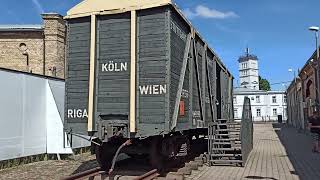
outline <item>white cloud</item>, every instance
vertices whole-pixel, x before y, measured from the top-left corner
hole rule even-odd
[[[193,10],[189,8],[185,9],[183,12],[187,17],[191,18],[198,17],[207,18],[222,19],[231,18],[235,18],[239,17],[235,12],[231,11],[224,12],[216,10],[217,9],[211,9],[207,7],[202,5],[199,5],[195,7],[194,10]]]
[[[43,14],[44,12],[44,10],[42,6],[39,2],[38,0],[32,0],[33,3],[40,14]]]

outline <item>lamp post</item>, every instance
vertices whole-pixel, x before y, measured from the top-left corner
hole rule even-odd
[[[292,101],[293,99],[293,107],[289,107],[291,108],[291,111],[293,111],[295,117],[300,117],[298,116],[299,108],[298,110],[298,105],[300,102],[298,100],[298,95],[297,80],[296,73],[294,69],[290,68],[289,70],[288,68],[288,72],[293,72],[294,76],[294,81],[293,79],[294,85],[294,92]],[[291,120],[292,125],[296,126],[294,125],[296,125],[296,120],[294,123],[291,118],[290,122]]]
[[[318,38],[319,35],[318,34],[320,28],[316,26],[312,26],[308,28],[310,29],[309,30],[315,33],[316,45],[316,60],[315,65],[316,63],[317,67],[318,68],[314,67],[315,76],[316,90],[316,104],[317,106],[315,107],[318,107],[320,101],[319,98],[319,67],[320,69],[319,55]]]
[[[310,28],[309,26],[309,30],[315,33],[316,45],[317,54],[316,59],[318,62],[319,56],[319,52],[318,41],[318,37],[319,27],[315,26],[311,26]]]
[[[294,77],[294,79],[293,79],[295,82],[296,74],[296,73],[294,69],[290,68],[289,70],[288,68],[288,72],[293,73]]]

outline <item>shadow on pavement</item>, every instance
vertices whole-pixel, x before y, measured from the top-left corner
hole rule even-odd
[[[267,179],[272,180],[279,180],[277,179],[272,177],[268,177],[254,176],[247,176],[244,178],[249,179],[265,179],[269,180]]]
[[[301,180],[313,180],[320,179],[320,154],[314,153],[311,152],[312,146],[312,137],[302,132],[298,132],[298,130],[285,124],[273,123],[273,128],[278,136],[281,142],[284,147],[288,157],[295,171],[291,171],[291,175],[292,174],[298,175]],[[284,158],[286,157],[282,156]]]
[[[121,154],[119,159],[116,163],[114,172],[111,174],[115,174],[116,177],[110,176],[109,179],[116,179],[122,176],[138,176],[152,170],[152,168],[148,166],[147,159],[134,159],[127,156],[123,154]],[[86,161],[81,164],[72,174],[75,174],[83,172],[94,168],[99,167],[99,166],[96,160],[94,159],[95,160]],[[123,159],[122,156],[126,156]]]

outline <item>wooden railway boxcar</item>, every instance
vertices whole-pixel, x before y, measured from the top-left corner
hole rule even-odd
[[[228,118],[232,111],[232,87],[233,77],[215,53],[207,44],[171,0],[85,0],[70,10],[65,18],[67,22],[67,62],[66,85],[65,118],[65,131],[78,134],[91,135],[98,138],[103,142],[109,141],[112,137],[120,135],[124,138],[142,138],[179,132],[194,132],[199,129],[205,130],[208,124],[218,118]]]

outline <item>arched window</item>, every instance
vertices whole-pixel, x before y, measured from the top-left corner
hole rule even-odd
[[[313,83],[311,80],[308,80],[306,87],[306,97],[310,97],[310,89]]]

